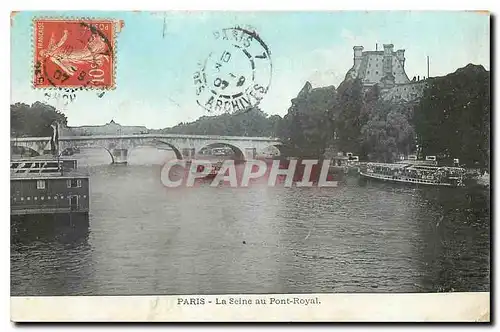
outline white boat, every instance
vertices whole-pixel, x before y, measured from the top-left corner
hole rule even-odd
[[[366,163],[360,170],[361,177],[393,182],[408,183],[432,186],[436,186],[459,187],[464,186],[464,181],[465,169],[460,167],[438,166],[435,161],[426,161],[407,160],[395,163]]]

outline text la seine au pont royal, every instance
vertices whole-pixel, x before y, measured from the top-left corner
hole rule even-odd
[[[321,303],[318,297],[302,298],[290,296],[291,297],[267,297],[255,298],[229,297],[216,297],[212,299],[203,297],[179,297],[177,300],[177,305],[205,305],[209,304],[220,305],[293,305],[300,305],[304,306],[311,305],[319,305]]]

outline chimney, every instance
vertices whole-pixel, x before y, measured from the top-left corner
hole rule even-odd
[[[363,46],[355,46],[353,47],[354,53],[354,67],[358,67],[361,62],[362,58],[362,52],[364,48]]]
[[[403,68],[404,68],[405,59],[404,54],[405,50],[404,49],[400,49],[396,51],[396,54],[397,58],[400,62]]]

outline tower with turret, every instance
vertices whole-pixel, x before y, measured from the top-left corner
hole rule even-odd
[[[408,101],[420,98],[424,88],[428,84],[426,80],[414,79],[410,81],[405,70],[405,49],[400,49],[394,50],[394,44],[383,44],[383,50],[367,50],[362,46],[353,46],[353,66],[348,72],[345,80],[359,78],[362,82],[364,87],[369,88],[375,85],[379,86],[383,98],[387,99],[402,100]]]

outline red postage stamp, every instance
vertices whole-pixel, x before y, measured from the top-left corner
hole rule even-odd
[[[115,21],[104,19],[34,19],[34,26],[34,75],[33,80],[35,88],[48,88],[55,87],[70,88],[113,89],[115,85],[115,60],[114,56],[115,34]]]

